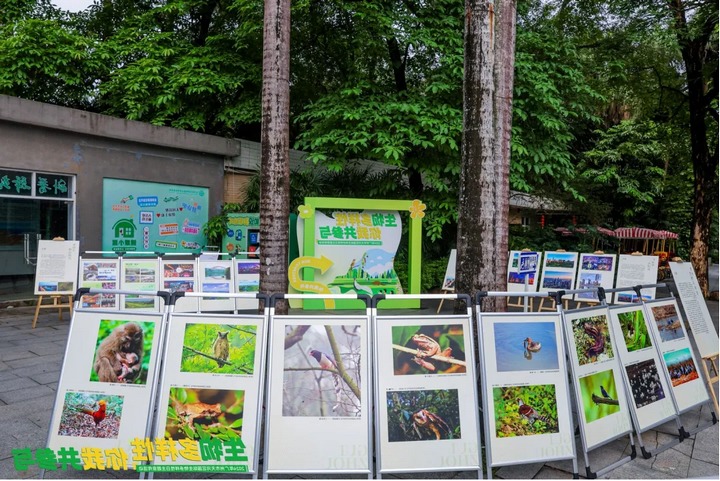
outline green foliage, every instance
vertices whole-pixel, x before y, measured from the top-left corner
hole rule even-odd
[[[618,313],[618,318],[623,334],[627,349],[630,352],[653,346],[647,328],[642,310],[633,310],[633,311]]]
[[[181,372],[189,372],[223,374],[253,374],[254,370],[256,339],[256,327],[248,325],[189,324],[187,324],[183,341],[183,349],[181,361]],[[226,364],[220,367],[216,361],[195,352],[190,349],[215,357],[213,349],[213,344],[220,331],[228,333],[228,339],[230,347],[227,361],[231,364]]]

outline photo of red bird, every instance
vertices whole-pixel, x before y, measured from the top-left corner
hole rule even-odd
[[[66,392],[58,432],[62,436],[117,439],[119,433],[124,401],[124,396],[104,394],[93,394],[81,392]]]

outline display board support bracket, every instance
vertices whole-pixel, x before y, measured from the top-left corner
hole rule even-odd
[[[67,308],[71,318],[74,310],[72,305],[73,299],[73,294],[57,294],[55,295],[39,295],[32,324],[32,329],[35,329],[39,314],[41,309],[58,309],[58,319],[62,321],[62,309]],[[53,300],[52,304],[43,304],[43,298],[47,297],[49,297]],[[68,298],[68,303],[62,303],[63,298]]]

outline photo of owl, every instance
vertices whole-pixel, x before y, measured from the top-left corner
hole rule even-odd
[[[181,372],[228,374],[252,375],[255,368],[255,350],[258,327],[253,324],[229,324],[189,323],[185,325],[181,362]]]
[[[229,356],[230,346],[228,338],[228,331],[218,331],[217,336],[213,343],[212,349],[218,365],[218,367],[222,367],[224,363],[223,361],[227,361]]]

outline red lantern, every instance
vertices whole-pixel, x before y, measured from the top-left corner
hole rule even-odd
[[[544,228],[545,226],[545,215],[543,214],[541,214],[540,218],[540,222],[541,228]]]

